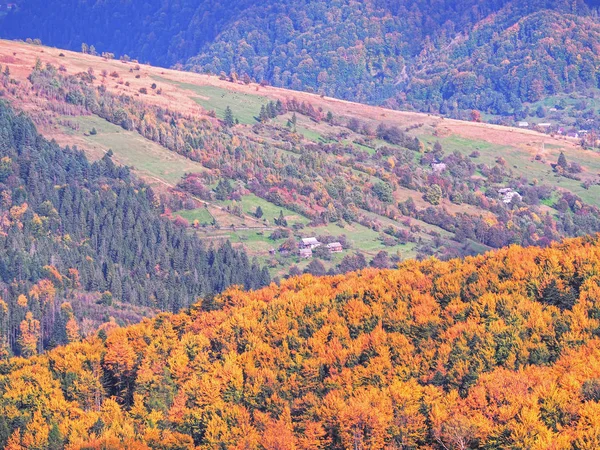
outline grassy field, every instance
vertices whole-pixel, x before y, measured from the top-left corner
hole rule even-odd
[[[85,149],[92,158],[98,159],[111,148],[114,154],[114,158],[118,163],[132,167],[142,174],[162,181],[168,184],[175,185],[186,172],[198,172],[206,170],[202,165],[168,150],[158,144],[144,138],[135,132],[127,131],[118,126],[96,116],[80,116],[78,117],[64,117],[63,119],[78,123],[81,129],[75,131],[68,127],[63,127],[65,133],[81,141]],[[89,133],[94,127],[97,133],[93,135]]]
[[[444,137],[426,136],[425,142],[430,146],[437,141],[441,143],[446,154],[457,151],[464,155],[468,156],[474,151],[478,151],[480,156],[472,159],[475,164],[483,163],[489,166],[495,165],[497,158],[502,157],[506,162],[508,168],[512,170],[514,174],[525,177],[531,182],[535,180],[561,188],[567,189],[582,198],[585,202],[600,207],[600,186],[596,185],[592,186],[588,189],[584,188],[581,181],[573,180],[563,177],[557,177],[553,171],[551,164],[556,162],[563,148],[557,145],[550,144],[537,147],[533,145],[525,151],[521,148],[514,146],[502,146],[483,141],[475,141],[456,136]],[[597,152],[582,150],[565,152],[568,161],[578,163],[587,169],[581,176],[594,178],[600,173],[600,156]],[[535,155],[539,153],[543,158],[539,161],[535,159]]]
[[[183,210],[173,213],[173,216],[179,216],[187,220],[192,224],[197,219],[200,225],[211,225],[215,219],[213,217],[207,208],[199,208],[191,210]]]
[[[261,198],[253,194],[242,196],[242,201],[237,201],[236,204],[241,207],[243,212],[249,215],[255,216],[254,215],[258,206],[260,206],[263,211],[262,221],[267,220],[269,224],[273,224],[275,218],[279,217],[281,210],[289,225],[290,226],[296,223],[305,224],[309,222],[309,219],[295,212],[284,207],[280,207]],[[220,202],[225,206],[232,205],[233,201],[224,201],[226,202]]]
[[[252,124],[256,123],[262,105],[268,103],[269,99],[259,95],[254,95],[226,90],[218,87],[210,86],[200,86],[193,84],[177,82],[158,76],[151,77],[158,81],[176,86],[182,89],[191,91],[197,95],[192,97],[198,104],[208,111],[214,110],[219,118],[223,119],[225,114],[225,110],[228,105],[231,108],[234,116],[241,124]]]

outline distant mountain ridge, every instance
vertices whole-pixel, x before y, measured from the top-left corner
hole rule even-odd
[[[454,110],[475,109],[502,115],[518,113],[523,102],[559,92],[598,86],[597,53],[599,22],[591,1],[540,0],[531,2],[466,0],[451,2],[369,0],[364,2],[310,0],[297,2],[271,0],[258,4],[246,0],[213,2],[184,0],[180,2],[148,0],[142,9],[134,3],[111,0],[104,2],[65,0],[51,3],[31,0],[6,17],[0,27],[2,38],[41,38],[44,43],[77,50],[84,41],[101,52],[106,51],[165,66],[180,64],[188,70],[231,74],[298,90],[309,90],[349,100],[449,114]]]

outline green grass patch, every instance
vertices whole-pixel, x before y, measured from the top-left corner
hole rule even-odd
[[[192,210],[183,210],[173,213],[174,216],[179,216],[185,219],[190,222],[190,224],[197,220],[202,225],[209,225],[213,223],[213,218],[208,209],[204,208],[197,208]]]
[[[228,105],[232,109],[233,115],[241,124],[254,124],[260,112],[261,106],[267,104],[269,99],[262,96],[232,91],[213,86],[204,86],[174,81],[163,77],[153,76],[154,80],[173,85],[197,94],[193,99],[195,101],[206,110],[214,110],[219,118],[223,119],[225,114],[225,110]]]
[[[82,138],[86,144],[85,150],[92,159],[99,159],[107,150],[112,149],[115,161],[123,165],[132,167],[141,173],[169,184],[176,184],[186,172],[198,172],[207,170],[199,163],[194,162],[151,141],[132,131],[128,131],[101,118],[94,116],[65,117],[64,119],[77,122],[81,128],[76,131],[63,126],[65,132],[70,135],[75,135]],[[98,131],[94,136],[89,132],[94,128]]]
[[[239,206],[241,202],[241,207],[244,213],[254,216],[255,212],[259,205],[263,211],[262,219],[268,220],[270,224],[274,224],[274,219],[279,217],[281,210],[289,225],[290,226],[295,223],[300,223],[305,224],[309,222],[309,219],[303,216],[298,213],[283,207],[278,206],[253,194],[250,194],[243,197],[241,201],[235,202]],[[221,202],[223,205],[227,206],[233,203],[232,201]]]

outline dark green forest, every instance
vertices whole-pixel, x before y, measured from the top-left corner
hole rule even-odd
[[[80,150],[61,147],[40,137],[30,120],[25,115],[17,115],[5,104],[0,101],[0,290],[2,317],[0,325],[0,341],[16,352],[24,346],[19,337],[24,335],[21,322],[29,312],[32,320],[42,321],[39,349],[53,341],[60,342],[53,329],[58,320],[58,305],[77,291],[105,293],[102,301],[111,304],[113,298],[127,304],[177,311],[192,304],[201,296],[209,297],[234,284],[251,290],[270,283],[269,273],[250,261],[245,253],[234,249],[228,244],[218,248],[206,248],[198,239],[159,215],[157,194],[134,178],[128,169],[114,164],[109,153],[99,161],[90,163]]]
[[[495,114],[520,116],[524,102],[534,102],[545,96],[578,89],[599,87],[597,46],[600,29],[596,11],[589,6],[594,2],[558,0],[519,2],[510,0],[410,1],[371,0],[363,2],[313,0],[309,1],[187,1],[180,2],[149,0],[142,4],[112,0],[101,2],[65,0],[54,2],[30,0],[6,16],[0,26],[2,38],[39,38],[46,44],[78,50],[86,43],[88,49],[99,54],[109,52],[121,57],[128,56],[157,65],[181,67],[198,72],[222,73],[288,88],[313,91],[345,99],[444,114],[459,117],[461,111],[475,109]]]

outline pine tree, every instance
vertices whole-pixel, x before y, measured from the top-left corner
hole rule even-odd
[[[261,109],[259,115],[259,121],[262,123],[266,122],[268,118],[268,117],[265,106],[263,105],[262,104]]]
[[[227,106],[225,110],[224,121],[225,125],[228,127],[232,127],[235,123],[235,121],[232,110],[231,110],[230,106]]]
[[[296,129],[297,123],[297,117],[295,112],[292,114],[291,123],[293,126],[293,131],[296,132],[297,128]]]
[[[287,227],[287,220],[286,220],[282,210],[280,210],[280,212],[279,217],[274,219],[275,224],[282,227]]]
[[[262,208],[259,206],[257,206],[255,213],[255,217],[259,219],[263,217],[264,214]]]
[[[49,431],[48,438],[48,450],[62,450],[64,447],[64,439],[56,423],[53,423]]]
[[[562,168],[563,169],[567,169],[568,165],[567,159],[566,158],[563,152],[561,152],[558,159],[557,166]]]

